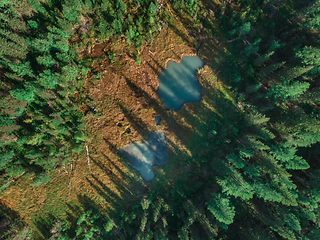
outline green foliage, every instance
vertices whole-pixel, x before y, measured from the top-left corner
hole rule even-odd
[[[77,220],[72,226],[66,221],[58,225],[60,225],[57,230],[58,234],[56,237],[60,240],[65,239],[81,240],[85,239],[87,240],[92,239],[103,238],[107,237],[107,233],[112,229],[113,225],[108,222],[106,227],[101,220],[103,219],[96,210],[89,209],[81,212],[80,216],[75,220]],[[72,236],[72,238],[69,237]]]
[[[255,114],[249,115],[250,119],[249,120],[252,124],[257,125],[263,124],[269,121],[270,119],[271,118],[267,118],[264,114],[263,116],[261,113],[257,113]]]
[[[149,199],[145,198],[143,198],[141,202],[141,205],[143,210],[147,210],[148,209],[151,202]]]
[[[236,169],[232,167],[230,167],[230,172],[226,174],[225,178],[221,179],[218,179],[218,183],[222,188],[222,192],[225,193],[230,196],[239,197],[244,200],[248,200],[252,198],[254,193],[253,188],[242,176],[240,172]]]
[[[30,63],[31,62],[26,62],[24,63],[8,63],[9,66],[12,70],[14,72],[20,77],[28,76],[31,77],[35,77],[35,76],[31,68]]]
[[[78,77],[79,73],[79,68],[76,66],[72,64],[71,64],[64,66],[62,69],[62,77],[66,79],[68,82],[72,82],[73,81]]]
[[[261,180],[257,180],[256,182],[255,180],[254,189],[255,193],[257,196],[265,201],[280,202],[281,202],[283,198],[282,194],[276,191],[270,184],[266,182],[262,182]]]
[[[163,200],[161,197],[158,202],[155,204],[154,211],[154,217],[153,221],[156,222],[159,220],[160,215],[160,211],[163,205]]]
[[[13,150],[12,150],[8,152],[3,152],[2,155],[0,163],[0,170],[2,170],[6,168],[13,159],[15,155]]]
[[[218,221],[228,225],[232,223],[235,215],[235,207],[230,204],[230,198],[222,197],[219,193],[216,197],[213,193],[212,196],[214,197],[210,199],[206,204],[208,209],[212,214]]]
[[[121,21],[120,21],[116,19],[116,20],[113,21],[112,26],[117,33],[123,32],[122,31],[122,25]]]
[[[293,147],[287,147],[279,145],[275,146],[273,146],[272,151],[271,151],[277,160],[278,160],[285,165],[284,166],[288,169],[292,169],[296,170],[301,169],[307,169],[310,167],[306,161],[300,156],[295,155],[297,148]]]
[[[22,88],[17,88],[10,91],[10,94],[15,98],[22,101],[30,102],[34,99],[35,95],[35,93],[33,92],[31,87],[27,86],[26,85],[26,89]]]
[[[103,228],[107,231],[105,232],[109,232],[113,229],[114,225],[114,222],[111,220],[109,220],[105,226],[105,228]]]
[[[316,67],[320,66],[320,59],[319,61],[320,53],[320,49],[315,47],[310,46],[306,46],[301,50],[296,52],[296,57],[299,58],[304,65],[307,66],[311,65],[312,66],[316,66]]]
[[[245,22],[247,23],[243,23],[243,25],[239,26],[240,27],[234,29],[229,32],[231,33],[229,33],[231,37],[237,36],[241,36],[246,35],[250,32],[251,28],[251,23],[249,22]]]
[[[49,175],[45,173],[41,173],[39,174],[33,179],[32,186],[36,187],[41,185],[43,184],[47,184],[51,179]]]
[[[40,73],[38,79],[37,79],[42,86],[48,89],[55,89],[58,83],[58,81],[59,75],[55,73],[51,70],[44,70],[43,73]]]
[[[138,55],[135,60],[135,61],[139,66],[141,62],[141,60],[139,56]]]
[[[78,132],[74,134],[74,139],[75,139],[77,143],[84,142],[85,141],[85,137],[82,132]]]
[[[282,68],[285,64],[286,63],[284,60],[283,62],[271,64],[270,65],[265,67],[261,69],[259,73],[265,76],[267,76],[271,73],[277,70]]]
[[[316,143],[320,141],[320,135],[318,132],[306,131],[301,131],[288,135],[287,137],[287,141],[285,145],[287,146],[306,147],[310,147],[311,145]]]
[[[289,100],[295,100],[309,88],[310,84],[306,82],[302,82],[296,81],[292,83],[288,80],[284,80],[283,82],[277,84],[270,89],[267,96],[272,96],[276,98],[278,98],[284,101]]]
[[[229,162],[236,168],[240,169],[244,167],[245,165],[245,164],[244,160],[240,157],[239,157],[234,153],[227,155],[226,157]]]
[[[269,150],[270,148],[270,147],[261,141],[257,139],[257,136],[247,136],[249,147],[250,145],[250,149],[255,150],[263,151],[264,150]]]
[[[5,153],[1,168],[1,183],[7,185],[9,177],[17,177],[22,173],[39,169],[44,169],[50,172],[56,164],[69,159],[71,151],[84,141],[84,137],[80,134],[82,125],[82,115],[77,113],[69,97],[68,91],[71,95],[74,90],[70,88],[78,76],[78,68],[74,61],[77,55],[69,49],[70,27],[66,26],[66,22],[61,19],[56,18],[61,12],[50,3],[45,8],[37,1],[30,0],[31,11],[27,13],[23,8],[28,3],[24,0],[19,7],[17,1],[13,0],[12,7],[6,4],[7,9],[1,9],[0,17],[3,21],[0,30],[0,40],[4,45],[1,55],[1,66],[4,70],[5,82],[1,85],[1,89],[6,88],[6,98],[11,98],[10,102],[15,108],[20,107],[19,111],[13,110],[1,112],[0,119],[1,125],[1,146]],[[47,175],[41,175],[35,177],[34,185],[45,184],[49,179]],[[75,1],[67,7],[76,9],[77,19],[79,12],[79,1]],[[21,21],[21,12],[16,15],[15,10],[24,12],[23,18],[25,22]],[[76,139],[65,137],[75,133]],[[59,115],[52,120],[50,116],[55,113]],[[33,11],[38,12],[36,17],[31,16]],[[56,148],[64,141],[64,147]],[[5,11],[9,15],[2,15]],[[59,24],[54,24],[56,19]],[[13,158],[10,153],[15,153]]]
[[[155,5],[152,1],[149,6],[149,10],[150,14],[155,14],[157,9],[156,3]]]
[[[79,12],[80,4],[78,0],[70,0],[72,1],[68,1],[64,4],[63,5],[63,14],[66,20],[70,21],[71,22],[75,22],[79,21]]]
[[[28,23],[30,27],[34,29],[38,29],[39,25],[36,21],[30,20],[29,19]]]
[[[319,0],[315,0],[308,8],[305,9],[303,14],[302,14],[304,19],[303,20],[303,24],[301,24],[300,28],[305,28],[308,30],[315,30],[319,31],[320,29],[320,10],[319,12],[320,6],[320,2]]]
[[[57,62],[49,55],[45,55],[41,56],[38,56],[37,58],[37,62],[41,65],[45,66],[46,67],[51,67]]]
[[[145,229],[147,223],[148,217],[148,212],[145,212],[141,220],[140,229],[142,233],[143,231],[144,233]]]

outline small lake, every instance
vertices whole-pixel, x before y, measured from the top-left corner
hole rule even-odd
[[[132,167],[139,171],[144,180],[148,181],[152,180],[155,176],[155,174],[153,170],[153,166],[165,166],[167,160],[167,156],[166,152],[167,146],[165,133],[162,131],[158,131],[160,132],[151,133],[148,138],[146,142],[142,143],[137,142],[129,145],[124,148],[119,150],[118,153],[121,156],[127,158],[130,162],[131,167]]]
[[[184,56],[179,64],[173,61],[169,61],[165,70],[162,70],[158,77],[159,85],[158,92],[159,96],[167,110],[172,109],[177,110],[181,108],[185,102],[197,102],[201,100],[202,95],[201,88],[196,76],[197,69],[202,68],[206,63],[197,56]]]

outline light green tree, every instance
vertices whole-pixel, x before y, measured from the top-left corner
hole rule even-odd
[[[212,198],[207,202],[206,203],[208,209],[216,219],[220,222],[228,225],[232,223],[235,215],[235,207],[231,205],[230,200],[230,198],[226,197],[222,197],[221,194],[216,195],[212,193]]]

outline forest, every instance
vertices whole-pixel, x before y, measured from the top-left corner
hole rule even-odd
[[[288,239],[311,240],[320,239],[320,91],[320,0],[65,0],[0,0],[0,239],[48,239],[52,240],[83,239],[192,240],[221,239]],[[157,94],[158,82],[157,78],[169,60],[180,62],[183,56],[196,56],[205,61],[205,66],[196,71],[203,95],[199,102],[186,104],[179,110],[166,110]],[[117,151],[133,142],[146,140],[149,134],[160,130],[166,133],[168,162],[165,167],[153,167],[156,177],[151,181],[145,181]],[[162,119],[161,125],[155,124],[154,118],[159,115]]]

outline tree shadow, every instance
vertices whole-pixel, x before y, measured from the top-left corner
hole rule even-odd
[[[1,240],[8,239],[15,235],[16,232],[23,228],[24,223],[21,218],[18,212],[15,211],[10,208],[0,201],[0,238]]]
[[[107,138],[103,137],[104,142],[108,145],[108,149],[114,154],[116,155],[118,151],[118,150],[117,146],[108,140]]]
[[[125,105],[125,104],[120,103],[118,104],[120,108],[125,115],[127,119],[128,119],[130,123],[134,128],[141,136],[145,136],[149,134],[150,133],[150,129],[149,131],[147,124],[143,122],[141,118],[137,117],[137,115],[128,109]]]
[[[112,174],[112,170],[111,169],[107,167],[98,160],[95,160],[95,159],[91,157],[92,162],[94,162],[96,166],[97,166],[104,172],[108,175]]]
[[[171,128],[179,125],[177,121],[173,118],[171,113],[165,109],[158,99],[156,99],[152,97],[145,91],[140,87],[128,78],[125,75],[124,77],[128,85],[132,90],[133,91],[137,91],[141,93],[145,100],[142,104],[145,109],[152,108],[155,110],[156,114],[161,116],[163,120],[167,122]],[[142,120],[141,119],[137,119],[137,117],[132,117],[128,119],[132,121],[132,122],[135,127],[139,127],[146,132],[144,132],[143,136],[145,136],[150,133],[150,130],[148,130],[148,127],[145,123],[141,124]],[[130,114],[128,110],[123,107],[122,108],[125,114]],[[183,126],[184,131],[185,130],[189,130],[187,126]]]
[[[151,60],[152,58],[153,63],[155,63],[157,67],[156,69],[154,66],[153,66],[148,62],[147,61],[148,66],[152,69],[155,74],[156,75],[158,76],[162,70],[164,70],[165,65],[164,67],[162,66],[161,65],[154,57],[150,56]]]
[[[168,25],[170,29],[172,29],[177,35],[181,37],[186,44],[190,47],[195,48],[195,46],[190,40],[190,38],[195,38],[194,34],[190,34],[188,31],[188,34],[186,34],[182,31],[180,30],[174,25],[170,23]]]
[[[33,223],[36,228],[39,231],[34,233],[34,239],[42,239],[43,236],[45,239],[49,239],[51,237],[52,233],[51,231],[54,225],[58,220],[56,217],[51,214],[46,214],[45,216],[41,217],[38,216],[33,219]]]
[[[97,184],[93,181],[86,177],[87,182],[88,182],[93,189],[104,199],[105,199],[106,202],[114,204],[118,206],[119,206],[121,198],[120,198],[113,193],[100,181],[99,180],[99,184]],[[97,179],[92,173],[91,176],[96,182],[97,180]]]
[[[127,187],[133,186],[134,190],[134,193],[133,193],[123,184],[120,185],[120,184],[117,185],[118,189],[122,189],[122,192],[128,192],[132,195],[139,195],[144,188],[145,188],[143,184],[130,176],[125,172],[120,169],[108,156],[103,153],[101,153],[108,163],[111,165],[110,168],[114,168],[120,175],[122,180],[130,182],[130,186]],[[110,170],[108,171],[112,173],[110,175],[114,178],[115,174]],[[120,157],[119,155],[119,151],[117,151],[117,155]],[[117,182],[117,181],[115,178],[114,181]]]
[[[115,168],[122,178],[123,178],[127,175],[111,160],[107,155],[103,154],[105,153],[100,152],[109,164],[111,164],[110,168]],[[111,172],[110,170],[108,170],[112,173],[112,169]],[[118,150],[117,153],[118,155]]]

